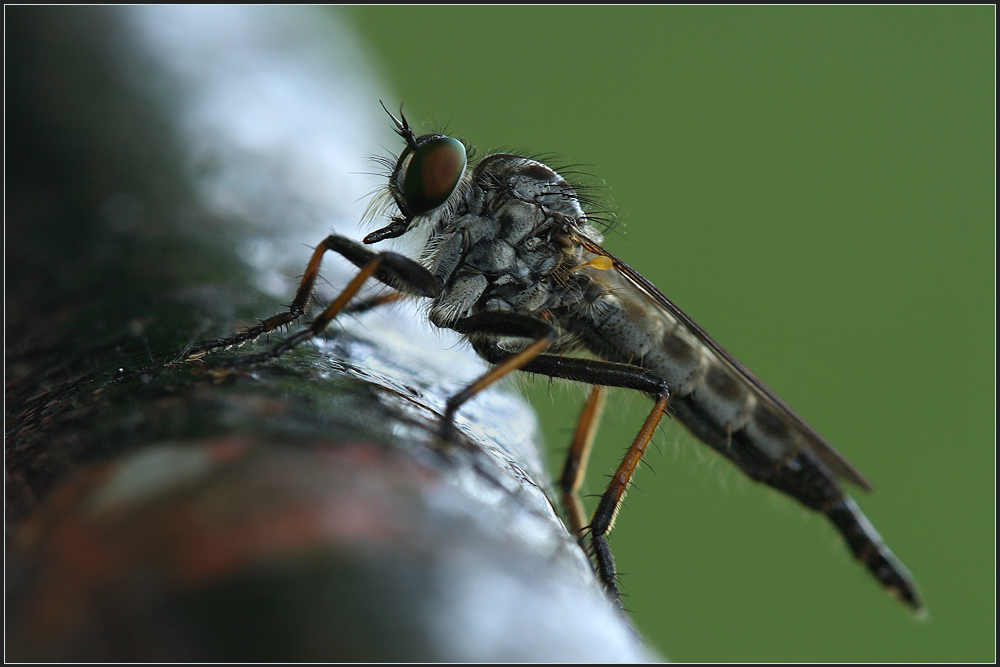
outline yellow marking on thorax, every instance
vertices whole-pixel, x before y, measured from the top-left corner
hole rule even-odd
[[[599,255],[580,265],[574,268],[574,272],[586,268],[592,268],[603,271],[610,269],[613,265],[613,261],[609,258],[603,255]]]

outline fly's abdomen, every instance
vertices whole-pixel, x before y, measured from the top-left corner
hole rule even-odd
[[[682,400],[695,411],[678,411],[678,415],[695,435],[727,455],[731,434],[742,432],[757,451],[754,460],[779,463],[800,450],[808,438],[751,384],[744,376],[723,359],[685,324],[668,312],[652,303],[616,272],[584,268],[578,271],[585,280],[584,297],[587,327],[581,336],[591,351],[605,359],[638,365],[656,373],[668,382],[673,396],[672,404]]]
[[[829,498],[826,492],[781,482],[782,472],[799,453],[808,448],[806,434],[756,391],[754,386],[721,358],[682,323],[644,301],[642,295],[616,288],[615,274],[609,272],[594,277],[602,292],[591,301],[589,335],[584,336],[593,352],[607,359],[638,365],[654,372],[668,382],[672,395],[670,407],[692,434],[730,459],[751,477],[782,489],[816,510]],[[820,461],[833,487],[837,488],[835,478]]]
[[[667,381],[672,393],[669,408],[692,434],[735,463],[747,476],[788,494],[811,509],[825,514],[844,537],[850,550],[889,591],[918,610],[921,605],[910,576],[838,482],[836,470],[863,485],[868,484],[804,424],[767,391],[739,371],[738,363],[726,358],[671,313],[655,306],[616,273],[579,270],[589,278],[586,325],[579,334],[592,352],[608,360],[633,364],[652,371]]]
[[[803,440],[793,427],[772,411],[771,406],[760,398],[746,379],[729,366],[683,324],[650,304],[612,272],[593,272],[589,274],[592,296],[587,302],[588,326],[582,337],[592,351],[605,359],[633,364],[651,370],[668,382],[673,396],[671,405],[683,402],[693,409],[674,410],[695,435],[727,456],[732,434],[740,432],[756,450],[751,467],[773,467],[801,448]]]

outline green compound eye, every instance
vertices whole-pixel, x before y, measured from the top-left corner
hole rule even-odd
[[[448,137],[439,136],[422,143],[415,150],[404,152],[397,168],[397,186],[401,207],[411,215],[422,215],[431,211],[445,203],[455,190],[465,170],[467,163],[467,157],[464,145],[458,140]]]

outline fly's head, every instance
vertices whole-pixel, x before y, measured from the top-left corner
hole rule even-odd
[[[394,204],[400,214],[392,217],[389,225],[366,236],[364,242],[370,244],[421,229],[412,236],[423,244],[422,261],[445,282],[462,262],[468,262],[470,269],[491,275],[508,274],[521,276],[521,280],[536,280],[580,263],[583,251],[579,239],[584,238],[599,244],[602,235],[590,224],[576,189],[560,174],[537,159],[506,153],[489,154],[469,169],[470,151],[459,139],[436,133],[417,136],[401,112],[398,119],[390,113],[398,134],[406,144],[398,158],[381,162],[392,171],[377,207],[383,209]],[[503,248],[516,249],[517,261],[500,261],[511,254]]]
[[[406,146],[395,161],[388,183],[388,191],[399,210],[401,216],[393,217],[391,225],[370,234],[364,239],[365,243],[373,243],[384,239],[397,237],[407,232],[417,223],[417,219],[431,216],[440,209],[447,213],[449,200],[461,198],[456,196],[465,175],[468,162],[468,152],[465,145],[457,139],[441,134],[427,134],[417,137],[403,115],[398,119],[386,110],[396,125],[396,132],[406,142]]]

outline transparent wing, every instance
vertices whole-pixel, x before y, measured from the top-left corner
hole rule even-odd
[[[646,279],[624,262],[594,242],[581,235],[574,234],[576,240],[588,251],[608,258],[621,276],[650,302],[683,326],[712,353],[719,362],[730,369],[754,394],[761,403],[768,406],[773,414],[799,433],[812,450],[835,474],[867,491],[871,491],[874,487],[852,464],[810,426],[755,375],[717,343],[696,323]]]

